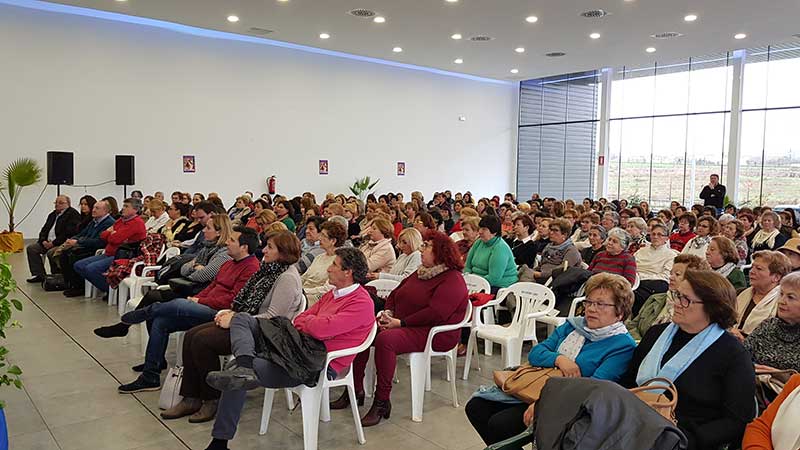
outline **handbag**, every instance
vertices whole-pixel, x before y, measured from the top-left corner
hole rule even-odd
[[[678,394],[677,390],[674,384],[668,379],[660,377],[656,377],[646,381],[638,387],[629,389],[633,394],[675,425],[677,423],[675,415],[675,408],[677,404]],[[652,385],[654,382],[660,382],[665,384]]]
[[[123,259],[133,259],[141,254],[140,247],[140,242],[134,243],[126,243],[119,246],[114,256],[114,260]]]
[[[180,278],[174,278],[169,280],[168,284],[171,290],[180,297],[184,297],[184,298],[195,295],[202,291],[209,283],[199,282],[195,282],[182,277]]]
[[[54,274],[50,275],[46,275],[42,283],[42,287],[44,290],[49,292],[54,291],[60,291],[66,289],[65,284],[64,278],[62,274]]]
[[[183,398],[180,393],[183,377],[183,367],[179,366],[174,367],[170,367],[161,389],[158,405],[160,409],[165,410],[169,409],[178,404]]]
[[[557,368],[551,368],[533,367],[529,365],[522,365],[513,370],[494,371],[493,376],[494,382],[503,392],[523,401],[528,404],[534,403],[538,400],[546,382],[551,378],[556,377],[563,377],[563,372]]]

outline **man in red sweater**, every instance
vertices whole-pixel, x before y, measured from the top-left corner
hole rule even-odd
[[[132,393],[160,389],[160,373],[166,366],[165,355],[170,333],[189,330],[195,326],[212,321],[219,310],[230,308],[236,295],[259,269],[259,262],[253,254],[259,246],[258,235],[254,230],[236,226],[227,243],[228,255],[233,259],[223,264],[213,282],[196,296],[187,298],[178,298],[162,303],[157,303],[127,313],[122,316],[121,321],[126,327],[147,321],[149,334],[144,364],[133,369],[143,372],[136,380],[128,384],[121,385],[118,389],[120,393]]]
[[[104,274],[114,260],[115,255],[120,246],[124,244],[137,244],[146,237],[146,230],[144,222],[139,215],[142,208],[141,200],[133,198],[124,200],[121,216],[111,227],[100,233],[100,238],[107,243],[103,254],[92,256],[78,261],[73,265],[74,272],[82,278],[87,280],[98,289],[103,292],[108,292],[109,288]],[[64,295],[68,297],[83,295],[83,288],[65,290]]]

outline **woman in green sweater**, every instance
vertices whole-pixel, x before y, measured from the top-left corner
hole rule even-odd
[[[669,279],[669,288],[668,292],[654,294],[649,297],[642,306],[638,315],[625,321],[626,326],[631,336],[638,342],[653,325],[671,322],[673,309],[673,301],[672,293],[682,281],[687,270],[710,270],[708,263],[696,255],[686,254],[678,254],[674,259]]]
[[[716,236],[711,239],[706,251],[706,259],[713,270],[724,276],[731,283],[738,294],[747,287],[745,275],[741,269],[737,267],[739,256],[734,242],[728,238],[723,236]]]
[[[294,214],[294,209],[290,201],[286,200],[275,204],[274,211],[279,221],[285,224],[288,230],[294,233],[296,229],[296,225],[292,217]]]

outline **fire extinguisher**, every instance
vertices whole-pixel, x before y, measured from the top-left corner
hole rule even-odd
[[[267,181],[268,193],[273,196],[276,192],[276,176],[273,175],[268,178]]]

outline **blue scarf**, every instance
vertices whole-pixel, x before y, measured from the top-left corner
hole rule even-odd
[[[710,325],[690,340],[684,347],[668,360],[664,366],[659,368],[664,355],[670,346],[679,327],[671,322],[659,337],[640,365],[636,379],[637,385],[641,385],[646,381],[656,377],[666,378],[674,382],[684,371],[690,365],[726,331],[715,323]]]

